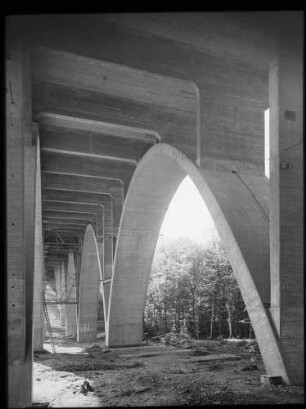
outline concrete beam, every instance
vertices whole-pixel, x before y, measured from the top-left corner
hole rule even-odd
[[[191,83],[180,78],[175,78],[146,71],[137,69],[119,64],[112,63],[108,61],[94,60],[57,50],[39,48],[33,53],[32,62],[33,76],[35,81],[48,82],[54,84],[61,84],[80,89],[96,91],[116,97],[127,99],[144,104],[153,104],[160,107],[173,109],[183,113],[194,113],[194,90]]]
[[[99,231],[103,233],[103,229],[104,209],[103,205],[96,205],[89,203],[73,202],[53,200],[43,200],[42,202],[43,208],[43,212],[53,211],[68,212],[77,212],[81,214],[85,213],[86,214],[89,212],[95,215]]]
[[[58,227],[61,229],[66,229],[66,227],[69,229],[79,229],[83,231],[85,231],[87,224],[88,223],[75,223],[77,222],[72,223],[66,222],[68,223],[62,223],[55,221],[55,222],[44,220],[43,221],[43,225],[53,229],[55,229]]]
[[[126,194],[128,186],[136,166],[126,165],[128,164],[123,165],[110,160],[102,160],[79,156],[73,155],[49,153],[51,152],[42,152],[42,172],[63,173],[74,175],[89,176],[113,179],[122,181],[124,186],[124,193]]]
[[[65,233],[69,232],[69,236],[71,237],[73,236],[81,238],[83,238],[84,234],[84,230],[79,228],[75,228],[66,226],[62,227],[57,227],[53,225],[46,225],[46,228],[44,225],[44,232],[49,232],[53,233],[57,232],[63,234],[61,233]]]
[[[95,213],[79,212],[68,211],[62,210],[63,211],[54,210],[50,210],[46,211],[45,209],[44,214],[45,218],[57,218],[69,220],[73,219],[84,220],[89,220],[87,221],[96,223],[97,221],[97,217]]]
[[[113,222],[114,234],[117,234],[119,226],[123,203],[123,186],[121,181],[92,177],[75,176],[57,173],[53,173],[43,172],[43,181],[42,179],[43,186],[55,189],[80,191],[89,192],[102,193],[111,195],[113,208]]]
[[[92,221],[93,218],[75,217],[63,217],[63,215],[61,216],[52,216],[48,215],[48,216],[44,214],[44,222],[51,223],[55,223],[64,224],[66,223],[70,225],[75,223],[76,224],[84,224],[86,225],[91,222],[95,225],[96,224],[95,221]]]
[[[111,137],[113,140],[117,138],[128,140],[131,143],[137,142],[143,144],[153,145],[160,141],[160,136],[155,132],[150,130],[127,126],[120,125],[116,123],[112,123],[92,120],[88,120],[88,119],[42,112],[38,115],[37,120],[43,129],[60,129],[78,134],[80,132],[85,135],[103,135]]]
[[[90,193],[79,191],[71,191],[65,190],[44,188],[42,195],[43,200],[45,199],[50,200],[71,201],[89,202],[95,204],[99,204],[103,203],[104,209],[104,219],[103,242],[98,236],[98,249],[103,273],[103,278],[110,278],[112,274],[113,258],[113,239],[112,204],[110,195],[95,193]],[[50,226],[52,223],[48,223]]]
[[[112,235],[113,228],[112,217],[112,205],[111,196],[106,194],[86,192],[61,189],[42,188],[42,200],[45,201],[45,200],[49,201],[51,200],[63,202],[88,203],[95,205],[103,205],[104,213],[104,235]],[[98,232],[99,235],[103,232]]]
[[[128,163],[136,164],[141,157],[153,144],[145,143],[136,140],[132,141],[120,137],[114,138],[114,135],[99,134],[88,131],[84,131],[50,127],[46,128],[41,126],[42,144],[42,150],[46,151],[51,149],[58,150],[62,152],[75,152],[118,161],[123,163],[127,162]]]
[[[94,90],[83,89],[61,84],[51,84],[47,82],[33,80],[33,118],[37,119],[38,115],[43,112],[48,112],[60,115],[73,116],[90,120],[105,122],[115,123],[120,125],[134,127],[142,129],[149,129],[158,133],[161,137],[162,141],[167,140],[168,144],[178,137],[185,139],[184,135],[192,135],[195,139],[196,135],[196,111],[188,112],[174,109],[170,107],[163,107],[150,103],[142,103],[134,101],[131,99],[113,96]],[[76,94],[78,103],[75,103]],[[189,151],[194,150],[189,148]]]

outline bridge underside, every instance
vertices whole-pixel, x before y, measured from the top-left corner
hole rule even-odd
[[[78,340],[94,341],[96,335],[98,298],[102,294],[107,346],[137,345],[141,344],[144,300],[158,233],[170,200],[184,177],[188,174],[197,186],[210,211],[229,257],[252,322],[268,374],[282,377],[286,384],[301,384],[304,380],[303,353],[303,148],[303,17],[301,12],[225,13],[110,14],[100,15],[14,16],[7,19],[6,74],[7,250],[9,407],[31,406],[32,351],[42,349],[44,340],[43,289],[46,281],[52,281],[61,302],[61,321],[68,335],[77,335]],[[265,177],[264,111],[270,108],[270,178]]]

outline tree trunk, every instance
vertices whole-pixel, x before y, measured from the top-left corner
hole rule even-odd
[[[230,308],[229,303],[226,302],[226,307],[228,315],[228,319],[229,331],[229,338],[230,338],[234,337],[232,335],[232,321]]]
[[[212,308],[211,320],[210,333],[210,338],[212,341],[213,334],[213,330],[214,314],[214,303],[213,301]]]
[[[196,316],[195,327],[196,335],[196,339],[199,339],[199,316],[198,307],[197,303],[195,303],[196,309]]]
[[[193,328],[194,336],[196,336],[195,323],[195,310],[194,305],[195,307],[194,295],[194,291],[192,291],[192,314]]]
[[[165,332],[166,334],[168,329],[167,326],[167,314],[166,307],[164,304],[164,313],[165,327]]]

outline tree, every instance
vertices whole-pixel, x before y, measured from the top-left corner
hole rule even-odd
[[[173,328],[177,331],[187,328],[193,337],[198,339],[207,336],[214,338],[221,335],[232,337],[241,334],[243,325],[241,321],[245,318],[245,306],[226,253],[220,243],[216,241],[209,248],[200,246],[184,238],[179,238],[168,246],[161,249],[155,255],[148,287],[144,316],[146,331],[155,335],[167,332]]]

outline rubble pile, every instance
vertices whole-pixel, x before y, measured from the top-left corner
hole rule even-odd
[[[243,348],[245,352],[247,352],[253,355],[260,355],[260,352],[258,344],[256,340],[254,339],[255,340],[251,340],[247,341]]]
[[[194,343],[191,337],[186,333],[180,333],[170,332],[160,337],[161,341],[165,343],[165,345],[171,345],[177,347],[190,348],[194,347]]]
[[[239,345],[243,352],[243,355],[250,356],[251,354],[251,360],[261,360],[261,355],[259,347],[257,342],[256,339],[251,339],[253,340],[245,340],[240,342]]]

